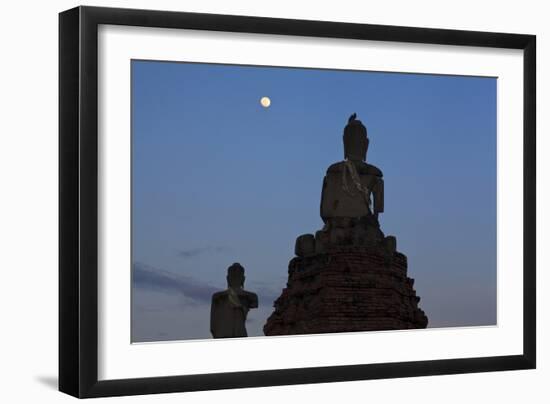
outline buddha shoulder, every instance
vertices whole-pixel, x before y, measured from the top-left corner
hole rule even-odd
[[[222,290],[224,291],[219,291],[214,293],[212,296],[212,301],[216,301],[218,300],[226,297],[228,293],[227,294],[227,290]]]
[[[352,161],[359,175],[371,175],[375,176],[382,177],[383,175],[382,171],[377,167],[373,165],[360,161]],[[340,174],[345,167],[345,161],[340,161],[342,162],[335,163],[328,167],[327,171],[327,175],[330,174]]]

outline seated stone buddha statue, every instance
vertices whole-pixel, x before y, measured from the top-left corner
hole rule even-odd
[[[373,214],[376,218],[384,209],[384,186],[381,169],[365,162],[369,144],[366,127],[357,119],[354,113],[349,119],[344,131],[343,139],[345,160],[331,165],[328,169],[324,179],[321,200],[321,217],[325,223],[330,219],[339,217],[356,218]]]
[[[384,210],[384,183],[381,170],[366,162],[369,141],[366,128],[354,113],[349,118],[343,134],[344,152],[344,160],[331,165],[327,170],[323,182],[320,207],[320,215],[324,223],[323,229],[316,232],[315,236],[308,234],[298,237],[295,249],[296,255],[303,256],[325,252],[333,247],[346,246],[352,246],[356,247],[380,246],[391,255],[395,247],[395,237],[385,237],[380,228],[378,217]]]

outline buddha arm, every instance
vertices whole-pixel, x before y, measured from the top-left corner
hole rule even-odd
[[[210,331],[213,337],[215,337],[214,332],[214,324],[215,300],[213,295],[211,303],[210,320]]]
[[[325,198],[324,200],[325,194],[325,189],[327,185],[327,181],[326,174],[323,180],[321,195],[320,210],[320,215],[324,223],[328,222],[327,221],[327,218],[324,216],[325,212],[325,208],[324,204]]]
[[[255,294],[253,294],[251,301],[251,308],[257,308],[258,306],[258,296]]]
[[[245,291],[245,295],[247,299],[248,303],[248,308],[257,308],[258,306],[258,297],[256,293]]]
[[[384,182],[382,178],[381,177],[377,177],[377,179],[374,185],[373,191],[374,201],[374,206],[373,211],[374,209],[374,214],[376,214],[384,212]]]

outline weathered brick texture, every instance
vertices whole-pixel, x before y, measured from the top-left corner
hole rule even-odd
[[[418,306],[419,298],[413,288],[414,280],[407,277],[407,257],[396,251],[391,259],[380,249],[354,246],[347,247],[339,246],[322,253],[304,257],[295,257],[289,262],[288,282],[280,297],[274,302],[274,311],[264,326],[264,335],[281,335],[361,331],[423,328],[427,326],[428,320],[425,314]]]

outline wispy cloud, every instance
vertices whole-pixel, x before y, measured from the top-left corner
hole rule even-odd
[[[220,253],[228,250],[228,248],[223,246],[208,246],[206,247],[201,247],[189,249],[181,250],[178,252],[178,256],[183,257],[181,258],[188,259],[193,258],[205,253]]]
[[[213,293],[217,291],[217,288],[187,276],[180,275],[167,271],[140,263],[133,263],[133,282],[134,286],[142,289],[157,290],[169,293],[180,293],[191,299],[200,302],[209,302]]]
[[[138,262],[133,264],[133,283],[135,287],[146,290],[152,290],[161,291],[165,293],[182,294],[186,297],[197,302],[210,303],[212,294],[221,289],[188,276],[178,274]],[[274,300],[279,296],[281,291],[269,287],[260,282],[251,282],[246,289],[258,294],[261,304],[265,304],[271,306]]]

